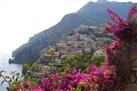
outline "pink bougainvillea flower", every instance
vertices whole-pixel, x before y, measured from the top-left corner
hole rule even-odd
[[[130,8],[128,12],[128,17],[127,19],[123,19],[116,13],[112,10],[111,9],[107,9],[108,14],[110,15],[111,21],[109,22],[108,23],[105,28],[105,31],[111,33],[118,38],[120,38],[122,40],[128,41],[132,39],[133,39],[133,37],[137,35],[137,32],[133,30],[135,29],[133,28],[135,28],[137,24],[136,25],[137,21],[137,6],[134,6]]]
[[[34,86],[36,87],[32,87],[30,91],[45,91],[39,86]]]
[[[137,14],[137,6],[134,6],[130,8],[128,12],[128,16],[132,17],[133,15]]]
[[[24,85],[21,85],[21,90],[24,91],[26,90],[24,89],[26,89]]]
[[[26,80],[26,85],[31,86],[31,84],[29,80]]]
[[[113,22],[118,23],[122,22],[123,20],[120,16],[111,9],[107,9],[107,11],[113,21]]]

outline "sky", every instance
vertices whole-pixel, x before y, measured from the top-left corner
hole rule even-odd
[[[52,26],[59,22],[64,15],[70,13],[75,12],[81,8],[84,5],[90,1],[97,1],[95,0],[0,0],[0,54],[5,54],[3,53],[10,54],[11,54],[11,52],[20,46],[28,41],[30,37],[32,37],[34,34],[38,33],[43,30],[47,29]],[[120,2],[129,2],[127,1],[137,2],[137,0],[117,0]]]

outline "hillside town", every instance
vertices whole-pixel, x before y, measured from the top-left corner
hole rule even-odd
[[[48,69],[49,71],[49,66],[58,64],[59,62],[60,64],[61,58],[62,58],[71,53],[77,52],[84,53],[88,53],[92,55],[104,55],[105,50],[103,49],[107,46],[106,45],[112,42],[113,38],[112,36],[108,34],[103,32],[103,28],[101,28],[94,26],[80,25],[78,28],[74,29],[74,31],[68,35],[63,37],[63,38],[56,43],[55,46],[50,46],[42,51],[41,55],[35,63],[36,64],[41,64],[42,67],[43,64],[43,68],[41,67],[43,70],[40,70],[44,73],[45,71],[46,73]],[[53,59],[55,60],[51,60],[51,58]],[[51,68],[55,69],[54,67]],[[52,58],[51,56],[52,54]]]

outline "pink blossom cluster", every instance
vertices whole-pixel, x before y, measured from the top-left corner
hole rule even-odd
[[[29,91],[99,91],[97,90],[106,91],[110,91],[109,89],[111,88],[112,90],[113,86],[113,81],[116,77],[115,71],[115,67],[113,66],[107,66],[97,67],[93,65],[90,65],[84,73],[77,71],[74,67],[69,73],[63,74],[64,73],[59,73],[48,75],[50,74],[45,74],[41,79],[39,83],[36,85],[32,85],[28,80],[20,87],[22,88],[19,88],[15,91],[25,91],[29,89]]]
[[[105,31],[111,33],[116,36],[116,40],[111,44],[107,46],[106,51],[106,57],[105,64],[110,65],[114,65],[116,68],[116,72],[117,80],[113,81],[115,83],[116,81],[119,86],[122,82],[123,82],[129,79],[130,79],[131,70],[130,69],[130,61],[128,57],[129,55],[129,50],[128,45],[133,42],[137,42],[134,40],[136,40],[137,32],[137,6],[134,6],[130,8],[128,12],[128,16],[127,19],[123,19],[120,17],[113,11],[109,9],[108,12],[108,13],[111,17],[111,22],[107,24],[106,29]]]
[[[133,30],[133,24],[134,26],[136,22],[134,21],[137,21],[137,15],[136,17],[137,11],[137,6],[134,6],[130,8],[128,12],[128,18],[126,19],[122,19],[120,16],[110,9],[107,10],[107,11],[111,18],[111,19],[110,23],[109,21],[105,29],[105,31],[111,33],[117,37],[118,38],[122,39],[123,40],[127,40],[125,41],[129,40],[129,38],[135,37],[133,36],[135,33]]]
[[[113,80],[111,79],[115,79],[116,75],[115,77],[115,67],[113,66],[103,66],[100,68],[93,65],[91,65],[86,69],[88,70],[84,73],[82,73],[76,70],[77,69],[71,69],[73,70],[66,74],[61,74],[57,73],[59,74],[45,75],[43,76],[39,84],[41,90],[38,91],[56,91],[54,90],[59,91],[77,91],[77,89],[80,89],[80,91],[98,91],[100,89],[102,91],[109,91],[109,90],[111,87],[112,89]],[[109,83],[109,86],[105,86],[108,87],[106,88],[104,87],[102,86],[104,86]],[[36,90],[31,90],[34,91]],[[107,88],[108,88],[109,88],[108,90]]]
[[[130,10],[129,8],[128,15],[128,16],[132,16],[131,17],[135,15],[137,12],[137,7],[135,6],[133,6],[133,8],[132,6]]]

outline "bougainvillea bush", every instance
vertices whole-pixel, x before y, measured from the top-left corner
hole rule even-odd
[[[113,11],[110,9],[107,10],[107,11],[111,18],[111,19],[110,23],[109,21],[105,29],[105,31],[110,33],[114,35],[116,38],[114,42],[106,47],[106,54],[104,62],[102,66],[101,67],[97,67],[97,66],[91,64],[91,65],[87,67],[85,72],[79,72],[76,68],[72,68],[68,73],[62,73],[50,74],[46,74],[41,77],[39,81],[36,85],[30,84],[32,83],[28,80],[23,84],[20,87],[16,88],[16,91],[118,91],[122,84],[124,84],[130,80],[130,76],[131,72],[130,67],[130,60],[128,56],[129,54],[129,45],[135,42],[136,42],[137,30],[137,15],[136,17],[137,11],[137,7],[135,6],[134,6],[129,9],[127,19],[124,19],[119,16]]]

